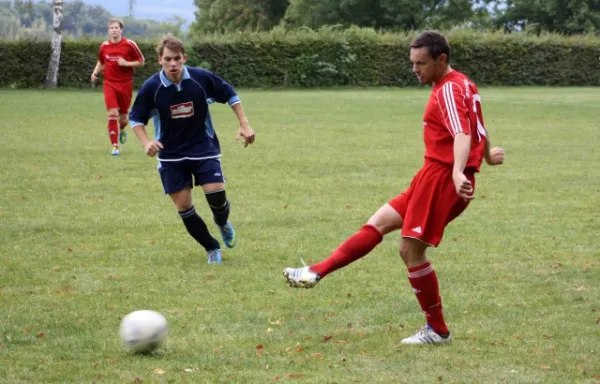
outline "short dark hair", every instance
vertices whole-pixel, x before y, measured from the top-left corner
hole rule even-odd
[[[451,56],[451,49],[449,44],[447,40],[440,32],[433,30],[428,30],[421,33],[411,44],[411,48],[427,48],[430,55],[434,60],[438,58],[441,54],[445,54],[447,56],[447,60],[449,63]]]
[[[184,43],[180,39],[176,38],[173,34],[169,33],[169,34],[165,35],[157,47],[156,50],[160,58],[163,55],[165,47],[174,52],[178,53],[185,54],[185,50]]]

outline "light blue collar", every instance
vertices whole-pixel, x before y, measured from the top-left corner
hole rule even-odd
[[[174,83],[169,80],[164,72],[164,69],[160,71],[160,79],[164,87],[168,87],[174,84]],[[183,66],[183,74],[182,81],[186,79],[190,79],[190,75],[187,66]],[[179,87],[179,84],[175,84],[178,85]]]

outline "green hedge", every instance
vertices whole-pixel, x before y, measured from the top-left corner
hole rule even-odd
[[[356,86],[408,86],[417,84],[409,60],[409,44],[415,34],[382,34],[363,29],[351,29],[340,31],[332,30],[287,32],[279,30],[266,33],[241,33],[207,36],[188,42],[193,49],[191,64],[204,66],[225,78],[237,87],[301,87]],[[480,85],[511,85],[600,86],[600,39],[589,36],[567,37],[552,35],[535,36],[516,34],[458,32],[447,34],[453,49],[453,66],[465,72]],[[18,41],[0,41],[0,87],[30,88],[43,86],[50,52],[50,42]],[[59,80],[60,87],[90,87],[89,77],[94,66],[100,41],[67,41],[63,43]],[[135,72],[135,86],[139,87],[143,80],[159,69],[153,42],[137,42],[146,58],[148,64]]]

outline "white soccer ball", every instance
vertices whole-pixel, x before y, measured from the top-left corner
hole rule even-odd
[[[122,342],[128,350],[138,353],[146,353],[151,352],[161,347],[167,338],[168,331],[167,322],[164,316],[156,311],[148,310],[140,310],[129,313],[122,319],[119,330],[119,335]]]

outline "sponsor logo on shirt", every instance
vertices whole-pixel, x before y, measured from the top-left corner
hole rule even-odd
[[[171,118],[174,119],[184,118],[188,118],[194,115],[194,111],[193,102],[186,102],[181,104],[173,105],[171,107]]]

